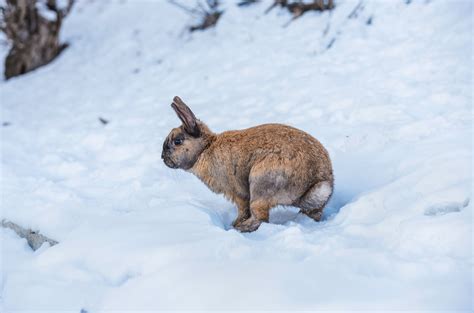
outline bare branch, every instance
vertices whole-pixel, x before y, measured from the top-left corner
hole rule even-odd
[[[308,11],[321,11],[332,10],[334,7],[334,0],[314,0],[310,3],[305,3],[301,1],[293,2],[288,3],[288,0],[274,0],[273,4],[265,10],[265,14],[269,13],[274,7],[279,6],[287,9],[292,13],[293,17],[289,22],[284,25],[284,27],[288,26],[293,20],[301,16]]]
[[[359,10],[361,10],[363,7],[363,0],[360,0],[358,3],[347,17],[349,19],[356,18]]]
[[[261,0],[241,0],[237,5],[240,7],[248,6],[259,2]]]
[[[216,25],[216,24],[223,12],[218,9],[219,4],[219,0],[207,0],[204,4],[198,0],[195,2],[197,7],[191,8],[183,5],[175,0],[168,0],[169,3],[174,5],[192,15],[198,17],[202,20],[199,24],[191,26],[187,29],[191,32],[198,30],[203,30]]]
[[[29,246],[34,250],[38,249],[46,242],[53,246],[59,243],[57,241],[49,238],[43,235],[38,231],[33,230],[22,227],[15,223],[3,219],[0,225],[4,228],[8,228],[12,230],[20,237],[26,239]]]
[[[189,8],[174,0],[168,0],[169,3],[178,7],[190,14],[196,16],[196,15],[200,15],[202,13],[197,10],[193,8]]]

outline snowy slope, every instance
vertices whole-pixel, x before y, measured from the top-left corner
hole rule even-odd
[[[61,243],[34,252],[10,230],[1,230],[2,270],[0,281],[0,312],[13,312],[17,310],[87,312],[180,309],[187,310],[278,309],[297,310],[372,309],[397,310],[471,310],[472,300],[472,3],[468,1],[375,1],[365,1],[356,18],[347,18],[358,2],[340,1],[333,13],[309,13],[284,28],[291,16],[275,8],[269,15],[262,14],[271,1],[240,9],[227,0],[224,14],[215,29],[188,35],[183,28],[193,21],[183,12],[164,1],[83,1],[78,2],[65,24],[62,35],[71,45],[54,63],[21,77],[0,82],[1,120],[12,124],[1,128],[1,217],[38,230]],[[180,124],[169,105],[174,95],[180,95],[215,132],[244,128],[267,122],[287,123],[311,133],[326,146],[333,160],[337,190],[320,224],[300,215],[294,207],[273,209],[270,224],[264,224],[255,233],[241,234],[230,227],[236,211],[233,205],[210,191],[191,174],[167,168],[160,160],[161,144],[171,128]],[[111,121],[105,126],[98,121],[98,116]]]

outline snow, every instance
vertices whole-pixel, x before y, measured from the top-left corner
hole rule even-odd
[[[53,22],[57,20],[57,15],[54,11],[49,9],[47,5],[46,1],[39,1],[38,3],[37,1],[35,6],[41,16],[49,21],[51,21]]]
[[[358,2],[340,0],[332,13],[309,13],[285,26],[292,16],[277,8],[263,15],[271,0],[240,9],[231,1],[224,2],[224,14],[214,29],[188,35],[184,26],[195,23],[186,13],[164,1],[78,1],[65,21],[62,38],[71,44],[54,63],[23,76],[0,82],[1,122],[11,124],[1,128],[1,216],[59,241],[57,245],[33,251],[9,229],[1,229],[2,271],[0,278],[0,311],[88,312],[155,310],[472,310],[472,36],[472,2],[464,1],[366,1],[354,18],[347,18]],[[171,128],[180,124],[169,104],[177,94],[215,131],[244,128],[268,122],[286,123],[309,132],[323,143],[331,155],[335,173],[335,191],[320,224],[290,208],[276,207],[271,213],[270,224],[263,224],[255,233],[243,234],[231,228],[237,209],[222,197],[211,192],[192,174],[167,168],[160,159],[161,145]],[[0,57],[6,55],[6,47],[0,47]],[[102,117],[110,122],[105,126],[97,118]]]

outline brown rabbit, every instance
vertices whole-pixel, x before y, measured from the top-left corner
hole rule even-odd
[[[270,209],[278,205],[290,205],[300,208],[302,212],[317,221],[321,219],[323,208],[331,197],[333,189],[333,175],[331,163],[328,153],[321,143],[307,133],[289,126],[278,124],[266,124],[242,130],[227,131],[220,134],[213,133],[204,123],[197,119],[191,110],[179,97],[175,97],[171,105],[182,122],[180,127],[172,129],[163,144],[162,158],[168,167],[183,169],[194,174],[200,179],[214,192],[221,193],[237,205],[238,215],[232,226],[243,232],[250,232],[256,230],[262,222],[268,222]]]

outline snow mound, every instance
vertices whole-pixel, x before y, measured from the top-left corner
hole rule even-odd
[[[5,313],[19,310],[42,311],[186,310],[472,310],[472,5],[471,1],[391,1],[366,1],[353,19],[348,17],[358,2],[340,0],[334,12],[308,13],[283,28],[291,17],[277,8],[263,15],[271,0],[240,9],[231,1],[224,2],[225,11],[216,28],[204,32],[184,33],[185,26],[193,22],[186,14],[165,1],[79,1],[65,22],[63,39],[71,44],[54,63],[23,76],[0,83],[1,111],[1,145],[1,217],[39,231],[60,243],[34,252],[10,230],[1,230],[2,264],[0,302]],[[296,209],[279,207],[272,211],[270,221],[253,233],[241,234],[230,227],[237,212],[232,204],[209,191],[195,176],[167,168],[160,160],[161,144],[171,128],[180,124],[169,105],[172,97],[179,94],[214,131],[244,128],[267,122],[287,123],[318,137],[331,154],[336,178],[335,192],[320,224],[298,213]]]

